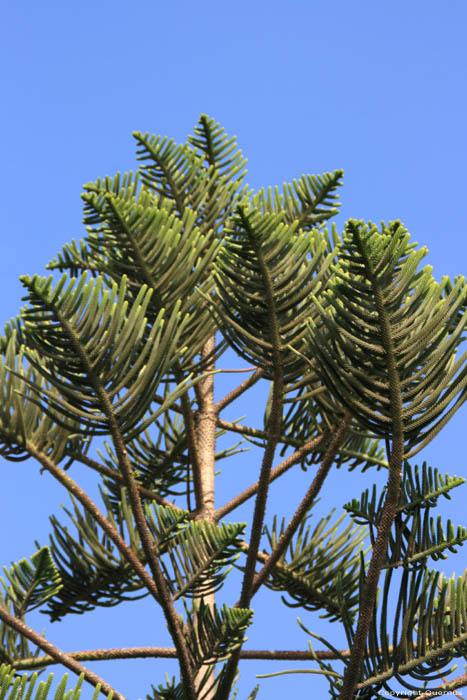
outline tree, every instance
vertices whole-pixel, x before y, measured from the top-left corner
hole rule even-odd
[[[465,481],[409,461],[434,438],[466,399],[467,356],[457,356],[467,322],[467,286],[463,277],[436,283],[429,267],[418,267],[427,250],[416,246],[399,220],[379,227],[350,219],[341,237],[325,225],[337,213],[342,171],[301,178],[283,188],[252,193],[243,184],[245,162],[235,143],[213,120],[203,114],[186,144],[135,132],[139,172],[100,179],[84,187],[85,240],[67,245],[49,265],[52,277],[23,277],[27,306],[6,327],[1,340],[0,440],[2,457],[15,462],[31,458],[65,486],[73,501],[66,525],[52,516],[50,544],[5,569],[0,600],[1,646],[0,696],[12,700],[45,698],[50,680],[38,687],[36,670],[57,663],[81,675],[73,697],[78,698],[83,679],[95,686],[94,700],[101,694],[121,700],[123,696],[81,663],[98,658],[177,657],[181,678],[148,691],[148,700],[228,700],[242,658],[298,658],[328,679],[331,698],[375,698],[403,685],[409,697],[427,698],[467,684],[467,675],[446,683],[454,660],[467,654],[467,576],[447,580],[429,565],[467,540],[467,531],[430,516],[440,498]],[[53,620],[144,596],[151,596],[164,615],[175,647],[64,653],[27,625],[25,616],[39,608]],[[318,637],[320,648],[301,652],[243,650],[244,634],[253,621],[254,597],[262,585],[279,592],[286,603],[320,613],[345,630],[349,649],[337,651],[329,638]],[[307,519],[320,493],[330,499],[323,486],[331,469],[386,470],[385,488],[371,487],[345,504],[346,518],[327,530],[328,517],[312,528]],[[218,508],[214,501],[216,461],[238,455],[238,445],[215,451],[220,434],[237,434],[263,451],[257,481]],[[310,485],[289,522],[265,521],[269,485],[297,465],[310,473]],[[261,429],[222,419],[223,410],[259,382],[270,386]],[[216,403],[213,386],[231,352],[247,364],[247,377]],[[81,463],[101,475],[103,504],[99,507],[71,476],[73,463]],[[232,565],[242,572],[239,600],[218,602],[221,589]],[[231,512],[249,499],[255,499],[251,524],[229,522]],[[69,697],[65,676],[55,697]]]

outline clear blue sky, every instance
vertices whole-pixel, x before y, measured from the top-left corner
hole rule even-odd
[[[378,221],[401,218],[417,242],[428,246],[436,276],[467,274],[465,216],[467,5],[463,0],[336,1],[318,0],[212,2],[132,0],[57,1],[3,0],[0,12],[1,77],[3,105],[0,115],[2,160],[1,189],[0,323],[6,321],[19,310],[21,291],[18,275],[40,273],[66,240],[82,237],[80,189],[85,181],[135,167],[133,129],[185,139],[202,111],[214,117],[236,136],[249,162],[249,184],[254,187],[279,184],[296,176],[342,168],[346,171],[339,227],[349,217]],[[32,554],[34,538],[47,541],[47,516],[66,500],[59,489],[31,463],[1,464],[0,564]],[[69,650],[87,647],[92,633],[95,646],[165,644],[160,620],[148,629],[149,608],[141,606],[141,617],[123,612],[123,622],[111,623],[109,611],[51,626],[44,617],[33,620],[37,628],[47,627],[52,640]],[[152,661],[96,664],[95,669],[132,699],[143,697],[150,684],[163,680],[161,669],[174,672],[171,665]],[[452,474],[467,475],[463,437],[467,409],[462,410],[442,436],[419,457]],[[272,598],[265,598],[261,614],[269,626],[250,635],[249,647],[306,648],[306,636],[297,629],[294,612],[271,619]],[[296,675],[262,681],[261,699],[277,700],[294,691],[308,698],[321,685],[314,676]],[[245,662],[239,686],[242,700],[255,684],[254,675],[272,670],[271,663]],[[345,502],[358,481],[358,475],[339,475],[331,492],[337,504]],[[464,492],[455,494],[449,512],[455,524],[466,524],[463,512]],[[445,562],[446,573],[463,572],[467,564],[465,551]],[[291,504],[299,497],[289,485]],[[315,618],[303,616],[306,624],[313,625]]]

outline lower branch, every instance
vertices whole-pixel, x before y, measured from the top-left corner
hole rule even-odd
[[[119,660],[141,658],[158,658],[177,659],[177,652],[175,647],[131,647],[127,648],[115,648],[67,652],[68,657],[81,661]],[[346,649],[335,652],[328,650],[305,651],[301,650],[267,650],[241,649],[240,654],[240,660],[269,660],[312,661],[317,658],[321,660],[339,660],[350,656],[350,649]],[[60,663],[57,659],[51,656],[41,656],[14,660],[10,665],[16,670],[31,670]],[[467,673],[450,682],[445,685],[460,687],[467,685]],[[390,645],[387,652],[392,653],[394,648]],[[415,641],[413,645],[414,651],[418,648]],[[418,696],[415,700],[421,700],[423,696]]]
[[[68,652],[66,656],[81,661],[91,661],[120,660],[142,658],[156,658],[177,659],[177,652],[175,647],[132,647],[128,648],[116,648]],[[245,660],[267,660],[312,661],[316,658],[330,660],[341,658],[335,653],[327,650],[319,650],[315,652],[298,650],[261,650],[247,649],[240,652],[240,659]],[[56,664],[63,662],[49,655],[48,656],[36,657],[15,660],[11,665],[16,670],[32,670]],[[346,657],[350,655],[349,649],[339,652],[341,656]]]
[[[124,696],[119,693],[97,675],[85,667],[75,658],[71,655],[65,653],[28,626],[20,619],[9,614],[5,609],[0,606],[0,619],[17,632],[24,637],[28,639],[45,652],[53,659],[53,663],[59,663],[78,675],[83,674],[85,679],[94,686],[100,684],[103,692],[108,696],[112,691],[114,700],[125,700]]]

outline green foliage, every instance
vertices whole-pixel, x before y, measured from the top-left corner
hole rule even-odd
[[[459,525],[456,532],[449,519],[447,523],[445,533],[439,515],[436,522],[430,515],[430,510],[436,505],[441,494],[448,499],[450,490],[466,482],[463,478],[443,476],[423,462],[421,480],[419,467],[412,468],[407,461],[404,466],[403,483],[393,531],[389,540],[390,554],[387,565],[391,567],[406,566],[425,562],[428,556],[435,560],[447,558],[446,550],[456,553],[456,546],[460,546],[467,538],[467,530]],[[381,518],[382,507],[386,493],[385,487],[378,498],[375,486],[370,497],[368,490],[363,493],[360,500],[355,499],[344,507],[357,522],[370,525],[372,542]]]
[[[342,243],[337,252],[339,263],[333,267],[334,278],[324,296],[326,307],[315,296],[314,301],[320,311],[323,329],[310,319],[310,351],[317,359],[317,371],[333,396],[350,410],[362,427],[377,436],[391,440],[393,425],[390,376],[388,366],[388,345],[392,348],[401,389],[402,421],[406,446],[405,458],[413,456],[435,436],[464,400],[467,381],[466,355],[456,359],[456,348],[463,340],[462,332],[465,326],[467,289],[464,278],[459,278],[453,287],[445,277],[440,285],[436,283],[429,267],[417,272],[418,264],[427,252],[424,248],[416,250],[407,232],[398,221],[378,229],[352,220],[347,224]]]
[[[52,699],[50,688],[55,674],[50,674],[47,681],[40,681],[37,686],[38,673],[34,673],[29,679],[26,674],[20,677],[15,677],[14,671],[6,663],[0,666],[0,696],[1,700],[41,700]],[[81,690],[84,677],[80,676],[74,688],[67,689],[68,674],[64,674],[53,696],[53,700],[80,700],[81,694]],[[96,687],[91,700],[98,700],[100,693],[100,687]],[[112,694],[108,694],[108,700],[112,700]]]
[[[11,461],[20,461],[28,458],[29,454],[27,444],[31,444],[55,461],[60,462],[67,450],[82,451],[83,443],[75,431],[79,429],[79,424],[76,420],[68,422],[68,429],[64,429],[55,423],[51,417],[46,415],[36,401],[36,393],[45,393],[59,401],[59,396],[52,385],[35,370],[33,365],[36,357],[28,367],[24,358],[24,348],[17,349],[16,331],[12,331],[4,347],[4,356],[0,358],[0,455]]]
[[[174,600],[184,596],[189,597],[203,595],[219,590],[232,566],[233,562],[240,556],[240,540],[245,528],[245,524],[222,524],[218,526],[207,521],[191,521],[169,543],[167,560],[162,560],[167,582]]]
[[[8,583],[0,576],[0,580],[5,588],[6,598],[12,601],[15,613],[18,617],[22,618],[26,612],[40,607],[48,600],[57,594],[63,586],[60,575],[55,565],[48,547],[42,547],[29,560],[23,559],[13,564],[10,570],[3,566],[5,577]]]
[[[391,568],[386,573],[383,586],[383,599],[373,618],[369,639],[369,650],[364,659],[365,679],[361,684],[360,698],[374,697],[374,691],[383,688],[391,691],[390,679],[401,682],[409,690],[419,691],[421,683],[440,680],[452,671],[453,659],[464,657],[467,652],[467,619],[465,611],[467,596],[465,577],[447,579],[438,572],[420,569],[414,570],[404,569],[400,579],[393,584],[397,594],[396,612],[388,628],[387,603],[393,577]]]
[[[212,609],[201,600],[200,604],[195,601],[192,608],[187,613],[188,622],[185,626],[185,635],[187,636],[188,648],[194,664],[196,668],[200,668],[203,664],[210,663],[212,664],[225,659],[237,648],[243,643],[244,635],[247,628],[251,623],[254,611],[237,608],[229,608],[225,605],[219,610],[216,606]]]
[[[0,578],[3,589],[0,593],[0,606],[9,613],[22,620],[28,612],[41,607],[60,592],[63,586],[60,574],[52,558],[49,547],[42,547],[29,559],[24,559],[12,564],[10,568],[3,566],[4,576]],[[0,661],[12,664],[17,659],[28,657],[34,658],[38,656],[39,650],[31,650],[27,639],[9,626],[2,620],[0,624]]]
[[[301,524],[296,537],[289,545],[288,553],[280,559],[280,565],[272,573],[266,584],[270,589],[287,593],[292,600],[282,597],[283,602],[290,607],[300,607],[309,611],[321,611],[321,616],[335,620],[342,619],[342,599],[345,599],[346,614],[351,616],[355,615],[358,598],[359,579],[361,560],[360,555],[367,532],[366,528],[352,527],[352,524],[337,532],[345,517],[341,516],[331,527],[327,527],[334,511],[326,517],[321,519],[312,530],[305,519]],[[270,550],[274,549],[285,528],[284,519],[279,529],[275,517],[271,529],[265,527],[265,534],[268,540]]]
[[[67,419],[80,422],[80,432],[85,435],[107,434],[109,430],[109,412],[113,414],[121,430],[129,433],[143,417],[160,382],[170,365],[184,350],[175,346],[185,322],[177,307],[170,318],[166,318],[162,309],[146,340],[143,335],[148,322],[144,315],[152,292],[143,285],[133,305],[129,308],[125,298],[127,279],[123,277],[120,285],[114,284],[110,290],[103,289],[102,278],[88,281],[86,273],[78,280],[73,279],[67,284],[67,274],[62,277],[56,288],[52,290],[52,279],[22,278],[30,304],[23,312],[24,329],[23,334],[24,343],[40,355],[25,352],[29,363],[60,392],[61,399],[55,393],[36,390],[37,396],[47,401],[44,411],[58,423],[68,427]],[[180,388],[167,400],[174,402],[180,393]]]

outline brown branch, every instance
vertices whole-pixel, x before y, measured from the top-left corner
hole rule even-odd
[[[141,658],[162,658],[177,659],[177,652],[175,647],[130,647],[128,648],[115,648],[67,652],[68,657],[83,661],[119,660]],[[269,650],[243,649],[240,653],[240,659],[247,660],[295,660],[312,661],[316,658],[323,660],[338,660],[350,657],[350,649],[346,649],[335,652],[328,650],[305,651],[301,650]],[[15,670],[30,670],[56,664],[61,662],[51,656],[14,659],[11,665]],[[446,685],[455,684],[455,688],[467,685],[467,673],[450,682],[446,681]],[[391,654],[394,650],[394,646],[389,646],[387,651]],[[417,696],[416,700],[425,700],[425,696]],[[413,641],[413,650],[417,650],[417,643]]]
[[[32,443],[27,442],[26,447],[30,455],[34,457],[43,467],[65,486],[69,493],[75,496],[95,519],[127,560],[131,564],[145,586],[155,599],[162,607],[168,623],[169,629],[176,644],[182,677],[187,686],[188,696],[192,700],[196,700],[193,688],[193,681],[188,653],[185,640],[182,633],[178,616],[168,593],[166,585],[159,567],[160,578],[163,584],[162,588],[151,578],[141,562],[117,531],[101,512],[89,496],[61,469],[54,464],[48,456],[38,451]],[[116,447],[117,458],[121,454],[122,447],[119,443]],[[131,469],[129,463],[125,465],[125,454],[122,454],[122,463],[127,469]],[[146,539],[146,547],[151,546],[149,530]],[[151,558],[155,556],[152,551]],[[166,599],[161,599],[164,594]],[[158,568],[154,567],[156,573]]]
[[[265,431],[242,425],[235,422],[226,421],[218,418],[216,422],[218,427],[222,429],[227,431],[234,432],[246,435],[252,437],[256,437],[260,439],[266,439],[267,435]]]
[[[318,436],[311,441],[307,443],[287,458],[270,472],[270,484],[320,445],[325,436],[323,434]],[[253,484],[214,512],[214,519],[218,521],[254,495],[258,491],[259,485],[259,481]]]
[[[96,388],[107,418],[110,432],[119,466],[123,473],[136,526],[141,539],[141,543],[159,595],[159,601],[166,619],[168,628],[177,649],[181,675],[184,683],[187,700],[196,700],[193,671],[187,645],[183,633],[179,616],[175,608],[168,586],[161,568],[143,510],[141,500],[123,439],[109,399],[105,391],[98,385]]]
[[[125,483],[124,477],[118,472],[109,468],[90,458],[86,455],[80,455],[70,455],[69,456],[96,471],[124,485]],[[141,495],[158,503],[163,506],[172,508],[178,510],[182,510],[181,508],[154,492],[138,484],[136,485]]]
[[[175,647],[131,647],[129,648],[116,648],[67,652],[68,657],[81,661],[119,660],[141,658],[158,658],[177,659],[177,652]],[[339,652],[340,656],[330,650],[319,650],[315,652],[298,650],[265,650],[245,649],[240,652],[240,658],[246,660],[296,660],[311,661],[317,658],[327,660],[331,660],[348,657],[350,653],[349,649]],[[44,656],[13,660],[12,667],[16,670],[30,670],[55,664],[61,662],[51,656]]]
[[[66,333],[94,390],[102,411],[106,417],[108,429],[111,436],[119,467],[125,480],[132,512],[144,552],[153,577],[152,586],[148,589],[152,592],[156,591],[156,599],[161,606],[171,635],[178,653],[178,657],[181,675],[185,688],[186,700],[196,700],[191,660],[179,617],[175,608],[154,547],[151,534],[146,521],[131,464],[128,457],[124,440],[111,400],[106,390],[89,359],[86,349],[82,346],[79,338],[70,322],[60,313],[55,310],[55,315]],[[151,580],[137,558],[134,557],[145,573],[146,579]],[[134,569],[139,572],[139,567]]]
[[[28,639],[49,655],[53,659],[52,663],[59,663],[78,675],[83,674],[85,679],[94,686],[100,684],[103,692],[108,695],[112,692],[115,700],[125,700],[124,696],[119,693],[96,674],[88,669],[80,663],[77,659],[61,650],[23,622],[22,620],[8,613],[4,608],[0,606],[0,619],[7,625],[18,632],[22,636]]]
[[[264,566],[256,576],[253,585],[252,594],[254,596],[272,569],[279,560],[286,550],[293,536],[309,510],[310,506],[316,498],[325,479],[335,459],[340,444],[341,444],[347,428],[351,420],[351,416],[348,411],[344,415],[336,432],[327,449],[322,462],[310,486],[296,511],[272,552]]]
[[[224,397],[215,405],[216,413],[218,413],[231,403],[238,397],[257,382],[264,374],[263,369],[257,369],[254,373],[240,384],[228,394]],[[236,370],[239,371],[250,371],[248,370]]]

